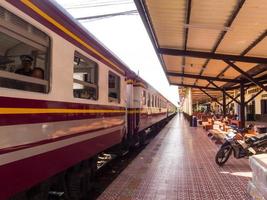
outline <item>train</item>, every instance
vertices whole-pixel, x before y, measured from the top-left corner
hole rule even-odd
[[[90,180],[96,169],[97,155],[105,151],[115,151],[128,149],[144,144],[150,129],[156,129],[160,127],[176,114],[176,106],[168,100],[144,80],[134,73],[117,57],[54,1],[30,0],[5,0],[0,2],[0,147],[0,199],[14,199],[18,200],[31,199],[46,199],[51,187],[56,191],[58,186],[66,195],[68,200],[82,199],[90,187]]]

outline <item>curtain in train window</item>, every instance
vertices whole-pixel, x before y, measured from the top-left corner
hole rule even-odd
[[[109,102],[115,102],[119,103],[120,101],[120,77],[115,74],[111,72],[109,72],[108,79],[108,94]]]
[[[0,87],[44,93],[48,93],[49,87],[49,55],[50,40],[47,35],[32,25],[8,11],[2,7],[0,7],[0,81]]]
[[[98,65],[97,63],[82,55],[75,51],[74,62],[73,85],[73,94],[75,98],[82,98],[86,99],[97,100],[98,98]]]

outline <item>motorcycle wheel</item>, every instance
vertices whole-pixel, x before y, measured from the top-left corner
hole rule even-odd
[[[217,153],[215,159],[217,165],[222,166],[226,163],[230,156],[232,152],[232,147],[229,145],[222,147]]]

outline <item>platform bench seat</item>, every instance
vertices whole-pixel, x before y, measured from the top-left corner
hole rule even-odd
[[[267,200],[267,154],[261,154],[259,155],[251,156],[249,160],[250,165],[252,170],[252,180],[249,182],[248,187],[248,191],[252,198],[256,200]]]

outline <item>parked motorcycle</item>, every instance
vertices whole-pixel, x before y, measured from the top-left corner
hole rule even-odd
[[[229,132],[226,137],[225,140],[224,144],[222,144],[219,150],[216,155],[215,159],[216,163],[220,166],[223,166],[227,161],[232,153],[233,152],[235,158],[238,159],[261,153],[266,153],[267,147],[267,133],[254,136],[246,138],[245,134],[247,131],[247,129],[236,129]]]

